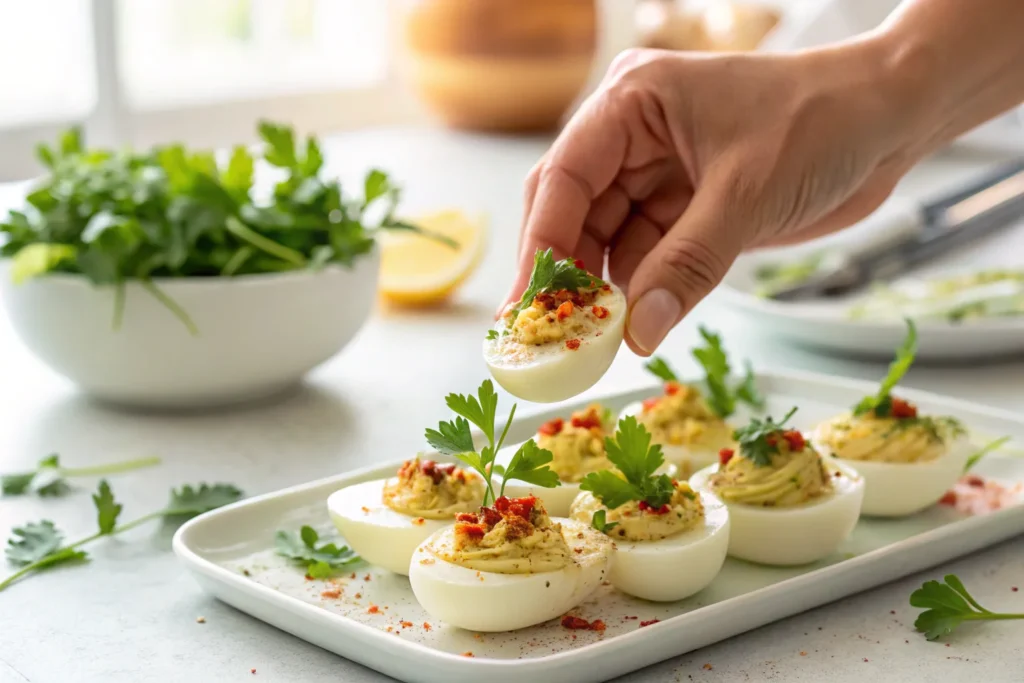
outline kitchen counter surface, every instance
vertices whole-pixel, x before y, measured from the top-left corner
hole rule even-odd
[[[6,420],[0,432],[0,472],[30,468],[41,456],[58,451],[67,464],[84,465],[157,454],[164,465],[111,480],[129,519],[160,504],[169,486],[196,481],[231,481],[254,495],[413,452],[421,445],[422,427],[445,416],[444,393],[472,390],[487,373],[479,353],[480,337],[510,280],[520,217],[522,179],[546,146],[546,140],[478,137],[431,130],[367,130],[334,138],[327,147],[329,164],[345,178],[358,178],[370,164],[385,167],[405,186],[405,205],[411,212],[455,205],[490,215],[491,232],[485,261],[448,308],[415,312],[381,309],[347,350],[315,372],[306,385],[274,401],[221,413],[167,414],[121,412],[90,402],[33,358],[2,319],[0,324],[0,409]],[[206,597],[170,552],[170,533],[153,525],[89,547],[91,563],[40,574],[0,594],[0,682],[129,681],[343,681],[367,683],[390,679],[290,636]],[[1011,622],[966,628],[943,644],[928,643],[913,630],[908,594],[924,580],[955,571],[983,603],[1024,612],[1024,593],[1010,590],[1024,581],[1024,542],[1018,538],[987,551],[759,629],[619,679],[628,682],[773,680],[848,683],[870,680],[1020,681],[1024,649],[1024,624]],[[815,355],[764,341],[715,305],[712,297],[671,335],[661,353],[687,373],[696,370],[688,354],[699,321],[721,330],[729,350],[763,368],[784,367],[865,378],[880,378],[884,365]],[[1018,411],[1024,410],[1024,361],[914,368],[904,384]],[[50,518],[72,538],[92,531],[94,523],[87,483],[62,499],[0,498],[0,534],[27,520]],[[899,192],[915,196],[935,193],[999,157],[962,151],[931,160],[906,179]],[[591,394],[648,384],[638,359],[625,349]],[[19,188],[0,188],[0,207],[10,203]]]

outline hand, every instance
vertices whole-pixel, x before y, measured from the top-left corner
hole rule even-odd
[[[608,276],[627,292],[629,311],[626,340],[633,352],[649,356],[675,324],[719,283],[736,257],[745,249],[810,239],[847,226],[872,213],[916,159],[905,133],[912,118],[907,95],[897,88],[887,89],[881,75],[886,60],[868,40],[845,47],[795,55],[696,55],[638,49],[620,55],[597,90],[584,104],[527,179],[518,276],[507,299],[517,301],[528,280],[535,250],[553,247],[557,259],[572,255],[598,274],[607,260]]]

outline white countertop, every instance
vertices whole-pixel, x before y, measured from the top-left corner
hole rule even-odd
[[[437,130],[366,131],[336,139],[328,146],[329,160],[344,177],[358,177],[369,164],[385,167],[406,187],[405,206],[411,211],[457,205],[491,215],[491,238],[484,263],[448,308],[418,312],[380,311],[348,350],[315,372],[306,386],[275,402],[224,413],[181,415],[123,413],[91,403],[34,359],[0,319],[0,472],[29,468],[43,455],[59,451],[67,465],[95,464],[151,454],[163,456],[164,465],[110,480],[130,519],[160,506],[170,486],[199,481],[230,481],[253,495],[413,452],[421,445],[423,427],[448,414],[441,397],[449,391],[471,391],[487,373],[480,357],[480,336],[511,277],[519,222],[522,178],[547,145],[544,140],[463,136]],[[289,636],[207,597],[184,572],[169,550],[170,533],[153,525],[90,546],[91,563],[36,575],[0,594],[0,683],[86,681],[382,681],[390,679]],[[906,601],[923,580],[957,572],[982,603],[1024,609],[1024,592],[1011,593],[1011,586],[1024,583],[1024,541],[1016,539],[986,552],[746,634],[619,679],[623,681],[820,681],[1021,680],[1020,662],[1024,660],[1024,623],[969,626],[943,644],[928,643],[911,628],[916,612]],[[695,370],[688,353],[698,319],[722,331],[730,352],[763,367],[786,367],[868,378],[883,375],[882,365],[822,357],[763,343],[737,320],[719,313],[711,299],[669,337],[661,353],[685,370]],[[905,384],[1024,411],[1024,362],[913,369]],[[95,529],[88,482],[62,499],[0,498],[0,539],[12,526],[42,518],[52,519],[72,539]],[[900,191],[931,194],[998,157],[963,152],[932,161],[914,172]],[[647,384],[640,361],[625,349],[592,394]]]

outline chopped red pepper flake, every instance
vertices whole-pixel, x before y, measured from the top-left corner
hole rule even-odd
[[[953,491],[947,491],[938,502],[939,504],[952,506],[956,504],[957,500],[957,494]]]
[[[1011,589],[1012,592],[1018,592],[1018,590],[1019,590],[1017,586],[1012,586]]]
[[[666,382],[664,386],[665,394],[669,396],[674,396],[681,390],[681,386],[678,382],[670,381]]]
[[[724,448],[719,451],[719,457],[720,465],[724,467],[734,457],[735,453],[734,449]]]
[[[657,405],[660,399],[659,397],[655,397],[644,400],[642,403],[642,411],[646,413],[655,408]]]
[[[574,259],[574,266],[579,269],[582,270],[586,270],[585,266],[583,261],[579,259]]]
[[[578,350],[582,342],[578,339],[570,339],[565,342],[566,348],[570,350]]]
[[[799,431],[793,430],[786,430],[782,435],[786,441],[791,451],[798,452],[804,450],[805,446],[805,440],[803,436]]]
[[[486,535],[486,530],[484,526],[480,524],[463,523],[458,526],[459,532],[470,538],[476,539],[477,538],[482,538]]]
[[[411,522],[415,525],[421,525],[425,524],[425,518],[420,517],[413,520]]]
[[[413,623],[409,621],[401,621],[399,625],[403,628],[411,628],[413,625]]]
[[[985,483],[983,479],[979,476],[975,475],[969,475],[965,480],[966,484],[972,487],[984,487]]]
[[[641,621],[639,625],[640,627],[644,627],[657,623],[661,622],[660,621],[659,619],[650,619],[652,620]]]
[[[572,630],[583,630],[604,631],[606,627],[605,623],[599,619],[591,622],[583,618],[571,615],[564,615],[561,621],[561,625],[565,628]]]
[[[457,522],[473,523],[477,523],[479,521],[477,515],[473,513],[457,513],[455,518]]]
[[[250,671],[251,674],[256,674],[256,670],[255,668],[251,668]]]
[[[579,415],[573,415],[571,419],[571,425],[574,427],[588,429],[598,428],[602,427],[601,417],[596,410],[589,410],[581,416]]]
[[[564,429],[564,420],[561,418],[555,418],[543,424],[538,430],[539,433],[543,435],[553,436],[558,434]]]
[[[571,301],[567,301],[561,304],[560,304],[556,311],[556,316],[559,321],[563,320],[567,318],[572,315],[573,311],[573,305]]]
[[[592,312],[597,319],[606,319],[609,315],[609,311],[606,307],[600,306],[592,306]]]
[[[427,631],[429,631],[432,629],[432,625],[428,622],[424,622],[423,625],[423,629]]]
[[[600,288],[604,291],[607,292],[611,291],[611,286],[607,284],[605,284]]]
[[[890,414],[894,419],[901,419],[916,418],[918,414],[917,407],[905,400],[893,397],[891,405]]]
[[[640,511],[645,512],[649,512],[652,514],[659,515],[666,514],[671,510],[667,504],[663,504],[657,508],[654,508],[645,501],[640,501],[638,506]]]
[[[332,589],[328,590],[322,591],[321,596],[322,598],[336,599],[341,596],[341,591],[338,589]]]
[[[711,664],[710,663],[706,663],[703,665],[703,669],[708,670],[712,670],[713,668]]]
[[[474,655],[471,651],[467,651],[462,654],[462,656],[467,657],[474,657]]]
[[[371,614],[376,614],[380,612],[379,606],[371,604],[368,608],[367,612]]]

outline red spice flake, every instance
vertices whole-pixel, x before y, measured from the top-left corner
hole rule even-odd
[[[424,630],[429,631],[432,629],[432,625],[428,622],[424,622],[422,626]]]
[[[390,633],[394,631],[394,627],[389,625],[386,630],[386,632]]]
[[[363,580],[367,582],[371,581],[372,577],[371,574],[367,573],[363,578]]]
[[[1017,586],[1012,586],[1011,589],[1012,592],[1018,592],[1018,590],[1019,590]]]
[[[834,472],[834,476],[837,478],[839,478],[843,476],[841,471],[837,470]]]
[[[948,647],[946,648],[951,647],[951,644],[947,642],[946,644],[945,642],[945,646]]]
[[[486,534],[486,530],[482,524],[474,524],[464,523],[458,525],[457,528],[458,533],[462,534],[471,539],[483,538]]]
[[[985,483],[984,479],[979,476],[975,475],[969,475],[963,479],[963,483],[967,484],[969,486],[977,488],[984,487]]]
[[[671,510],[667,504],[662,505],[657,508],[652,507],[645,501],[641,501],[638,506],[639,510],[642,512],[649,512],[650,514],[661,515],[666,514]]]
[[[561,418],[555,418],[547,422],[546,422],[538,429],[538,433],[543,435],[552,436],[559,434],[564,429],[564,420]]]
[[[642,412],[648,412],[656,407],[660,399],[659,397],[654,397],[644,400],[642,403]]]
[[[719,451],[719,457],[720,465],[724,467],[735,455],[734,449],[724,448]]]
[[[467,657],[474,657],[474,655],[471,651],[467,651],[462,654],[462,656]]]
[[[361,592],[357,592],[354,597],[357,599],[361,599],[362,597],[362,596]]]
[[[571,424],[573,427],[587,429],[602,428],[602,424],[601,417],[595,408],[582,413],[574,414],[571,419]]]
[[[556,316],[557,320],[561,321],[566,319],[572,315],[574,307],[571,301],[566,301],[559,305],[559,306],[556,310]]]
[[[712,670],[713,668],[711,664],[709,663],[705,663],[702,668],[706,670]]]
[[[576,547],[578,548],[574,548],[574,552],[578,554],[580,554],[582,553],[584,549],[581,547]]]
[[[250,673],[254,675],[256,674],[256,670],[255,668],[251,668],[250,671]]]
[[[807,652],[805,651],[800,651],[799,654],[801,656],[807,656]]]
[[[603,632],[606,628],[606,624],[602,620],[598,619],[591,622],[583,618],[571,615],[565,615],[561,620],[561,625],[565,628],[572,630],[590,630],[599,632]]]
[[[637,620],[638,618],[638,616],[625,616],[624,619],[627,620]]]
[[[650,619],[652,620],[641,621],[639,625],[640,627],[644,627],[655,624],[660,622],[660,619]]]
[[[799,431],[793,430],[788,430],[782,433],[783,440],[785,438],[790,450],[798,452],[803,450],[805,447],[805,440],[803,436]]]
[[[473,513],[457,513],[455,517],[457,522],[470,523],[474,524],[479,522],[477,515]]]
[[[362,505],[361,510],[364,514],[368,514],[370,513],[370,509],[367,507]]]
[[[341,590],[337,589],[329,589],[321,592],[321,597],[331,599],[338,599],[341,595]]]
[[[380,613],[380,609],[377,605],[371,604],[368,608],[367,612],[370,614],[376,614]]]
[[[537,502],[537,498],[533,496],[529,496],[518,498],[509,498],[505,496],[501,496],[495,502],[493,507],[504,517],[513,516],[529,519]]]
[[[582,342],[578,339],[570,339],[565,342],[566,348],[570,350],[578,350]]]
[[[356,579],[356,574],[354,571],[350,576],[349,578],[352,579]]]
[[[420,465],[420,471],[425,475],[430,477],[435,485],[440,484],[445,477],[453,474],[456,468],[455,464],[441,465],[432,460],[425,460]]]
[[[670,381],[665,383],[664,388],[665,394],[669,396],[673,396],[679,393],[681,386],[678,382]]]
[[[607,284],[604,284],[601,288],[602,291],[609,292],[611,291],[611,286]]]
[[[311,581],[315,580],[314,577],[307,573],[304,577],[306,581]]]
[[[484,525],[492,527],[498,524],[502,519],[501,514],[498,510],[489,507],[487,508],[481,508],[480,512],[480,516]]]
[[[916,418],[918,414],[917,407],[905,400],[897,398],[892,398],[890,414],[894,419],[903,419]]]
[[[606,307],[594,305],[591,310],[594,316],[598,319],[605,319],[610,315],[609,311]]]
[[[412,519],[412,523],[415,525],[421,525],[425,524],[425,519],[421,517],[413,520]]]
[[[957,496],[955,492],[951,491],[947,491],[938,502],[941,505],[945,505],[952,506],[956,504],[957,500]]]
[[[586,270],[583,261],[579,259],[574,259],[574,266],[578,269],[582,270]]]
[[[867,658],[863,658],[863,662],[869,662],[869,659]]]
[[[482,638],[481,634],[477,633],[476,633],[474,634],[473,635],[474,639],[481,640]]]
[[[409,621],[401,621],[399,625],[403,628],[411,628],[413,625],[413,623]]]
[[[896,611],[894,610],[890,610],[890,614],[895,615],[896,613]]]

